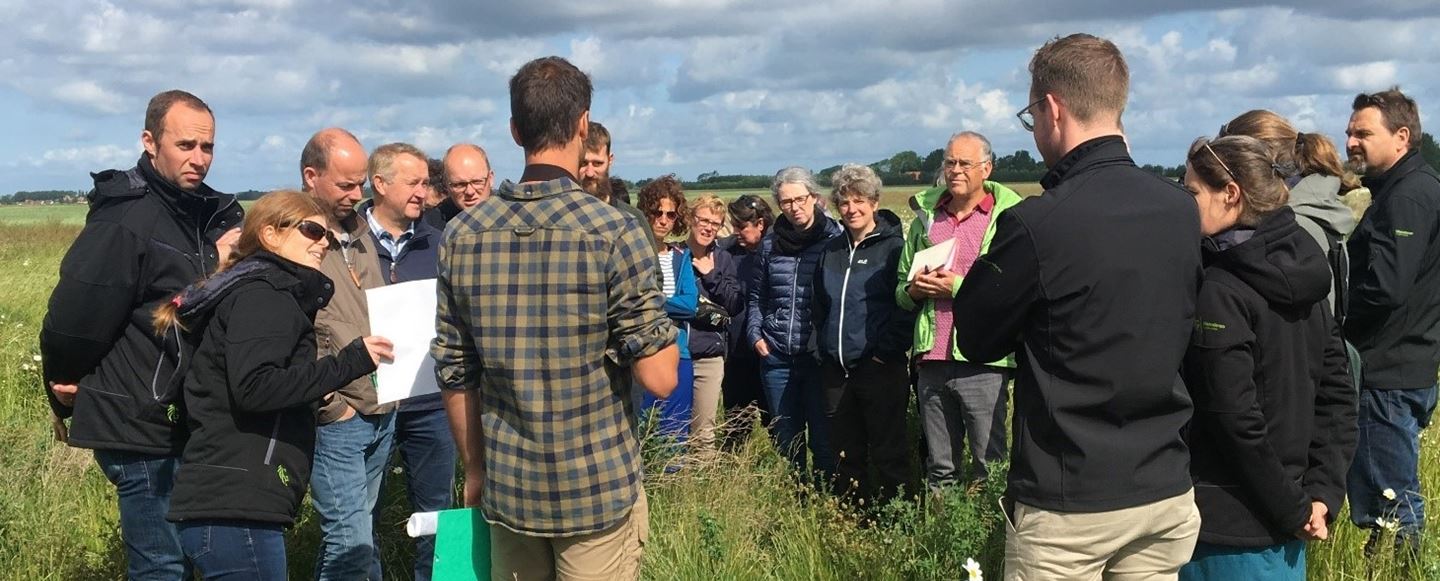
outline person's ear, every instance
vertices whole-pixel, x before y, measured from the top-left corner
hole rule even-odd
[[[157,153],[158,143],[153,134],[148,130],[143,130],[141,138],[142,145],[146,153],[153,159],[155,158]]]
[[[273,252],[280,247],[283,237],[280,231],[274,225],[268,225],[263,227],[260,233],[260,237],[261,245],[268,251]]]
[[[509,126],[512,139],[517,146],[524,148],[524,144],[521,140],[518,128],[513,117],[509,121]]]
[[[1402,126],[1394,133],[1398,141],[1405,146],[1401,151],[1409,150],[1410,137],[1411,135],[1410,127]]]
[[[1242,192],[1240,187],[1236,181],[1229,181],[1224,188],[1224,201],[1229,206],[1240,205],[1242,198]]]
[[[585,142],[588,137],[590,118],[588,109],[587,111],[583,112],[577,122],[578,126],[576,132],[577,137],[582,144]],[[584,152],[582,150],[582,157]]]
[[[305,167],[302,171],[302,185],[306,191],[315,191],[315,178],[318,177],[318,173],[313,167]]]
[[[1062,102],[1054,94],[1046,93],[1045,97],[1046,101],[1046,105],[1044,113],[1051,121],[1052,127],[1059,127],[1060,121]]]

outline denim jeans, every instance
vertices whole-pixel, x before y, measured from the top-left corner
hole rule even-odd
[[[682,443],[688,439],[693,416],[693,360],[681,358],[677,370],[677,384],[670,396],[664,399],[656,398],[647,391],[642,394],[642,418],[648,416],[653,407],[657,424],[654,430],[656,434],[671,437]]]
[[[206,581],[282,581],[287,579],[287,564],[283,525],[248,521],[200,520],[180,523],[179,532],[185,554]]]
[[[176,526],[165,519],[180,458],[112,450],[95,450],[94,455],[97,463],[108,480],[116,487],[122,538],[126,547],[128,579],[142,581],[169,581],[191,578],[190,568],[185,559]]]
[[[318,426],[312,480],[312,503],[320,519],[322,546],[316,565],[316,580],[356,581],[366,579],[377,581],[382,579],[378,548],[373,528],[374,514],[392,442],[395,413],[368,416],[356,413],[352,418]]]
[[[773,420],[772,431],[776,446],[798,472],[804,474],[807,468],[805,450],[800,441],[808,429],[808,444],[814,468],[826,483],[833,481],[835,466],[830,447],[829,423],[825,416],[825,401],[818,362],[812,355],[787,356],[773,352],[762,360],[762,383]]]
[[[1419,432],[1429,424],[1437,399],[1437,388],[1397,390],[1362,389],[1359,393],[1358,438],[1356,452],[1347,478],[1348,496],[1351,507],[1351,519],[1358,527],[1375,528],[1379,518],[1398,521],[1400,538],[1413,538],[1422,531],[1424,520],[1424,502],[1418,478]]]
[[[413,512],[427,512],[445,510],[454,506],[454,481],[457,453],[446,411],[442,409],[400,411],[396,413],[394,432],[394,445],[404,466],[407,494]],[[431,577],[435,540],[434,534],[416,537],[414,576],[417,581],[429,581]]]
[[[959,361],[919,361],[918,366],[918,409],[926,442],[926,484],[935,492],[962,479],[965,444],[968,438],[971,461],[968,482],[984,482],[989,476],[987,464],[1007,459],[1006,427],[1009,369]]]

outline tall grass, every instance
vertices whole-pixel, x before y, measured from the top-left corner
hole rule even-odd
[[[647,487],[651,500],[651,532],[645,558],[644,577],[659,580],[684,579],[958,579],[968,558],[981,562],[989,579],[998,579],[1003,552],[1003,526],[996,500],[1003,491],[1003,469],[971,496],[958,489],[932,501],[898,500],[881,507],[845,505],[794,481],[760,429],[730,453],[687,455],[679,472],[664,474],[665,457],[647,454]],[[119,538],[113,488],[101,475],[88,451],[68,448],[51,440],[49,414],[34,367],[38,332],[63,253],[78,232],[79,222],[10,220],[12,213],[0,214],[0,342],[0,579],[32,580],[123,579],[123,546]],[[1367,533],[1348,524],[1343,514],[1332,528],[1332,540],[1309,546],[1310,579],[1333,580],[1401,578],[1400,568],[1388,550],[1368,560],[1361,551]],[[387,577],[407,579],[412,561],[411,541],[401,533],[408,511],[399,474],[388,473],[380,520],[382,559]],[[292,578],[309,578],[319,541],[318,526],[308,503],[287,538]],[[1422,481],[1426,491],[1440,491],[1440,446],[1428,431],[1422,444]],[[1431,536],[1423,544],[1424,559],[1413,572],[1419,578],[1440,579],[1439,549]],[[1438,531],[1434,509],[1427,518],[1428,530]]]

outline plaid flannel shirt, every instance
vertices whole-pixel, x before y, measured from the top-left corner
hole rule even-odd
[[[642,485],[640,449],[632,427],[631,386],[622,368],[675,342],[678,333],[663,311],[663,297],[656,281],[654,251],[633,218],[585,193],[573,179],[562,179],[504,187],[483,205],[483,211],[461,213],[448,224],[439,253],[437,336],[431,347],[442,388],[479,390],[486,474],[482,506],[488,519],[525,535],[557,537],[579,535],[608,529],[628,516]]]

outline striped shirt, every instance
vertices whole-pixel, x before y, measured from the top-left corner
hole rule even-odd
[[[432,346],[438,380],[445,389],[476,389],[480,396],[486,478],[483,488],[483,510],[490,521],[529,536],[562,537],[603,531],[627,517],[640,491],[641,452],[625,407],[632,388],[622,368],[675,342],[677,331],[665,314],[655,268],[654,248],[627,215],[584,192],[572,178],[563,177],[549,181],[505,186],[487,202],[487,212],[463,212],[450,222],[439,252],[437,335]]]

